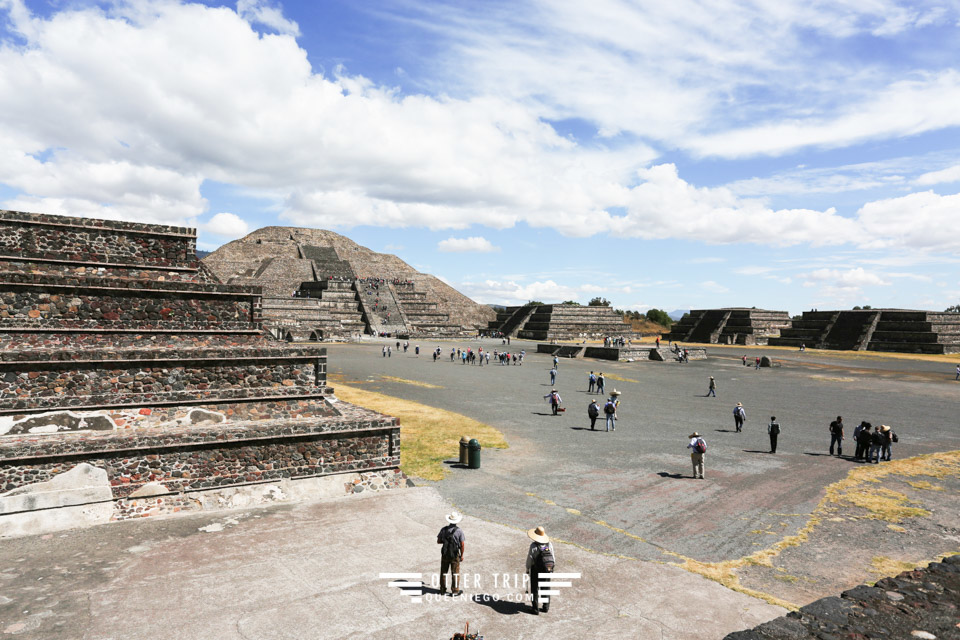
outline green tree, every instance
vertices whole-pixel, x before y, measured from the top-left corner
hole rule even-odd
[[[960,313],[960,304],[956,304],[958,305],[953,305],[946,308],[944,312],[951,313]]]
[[[589,300],[588,306],[605,306],[607,307],[611,306],[610,301],[605,298],[601,297],[596,297]]]
[[[646,318],[652,322],[659,324],[666,327],[670,327],[673,322],[667,312],[663,310],[655,308],[652,308],[646,312]]]
[[[572,300],[567,300],[560,304],[569,305],[578,306],[582,306],[579,302]]]

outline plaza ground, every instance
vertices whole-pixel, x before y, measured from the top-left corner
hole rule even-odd
[[[556,385],[569,411],[554,418],[542,397],[549,391],[549,357],[533,353],[535,345],[514,342],[510,350],[527,348],[525,366],[475,366],[450,363],[450,346],[478,346],[477,342],[441,343],[445,358],[434,363],[427,352],[437,343],[422,343],[419,359],[411,351],[382,359],[379,341],[329,347],[330,385],[348,384],[468,415],[501,430],[510,448],[483,451],[481,470],[460,469],[452,446],[448,476],[435,484],[415,479],[416,488],[330,501],[122,523],[0,542],[0,635],[22,638],[448,638],[468,620],[488,638],[717,638],[783,614],[773,603],[799,605],[959,549],[957,514],[960,483],[956,456],[920,457],[908,464],[865,466],[827,454],[829,420],[843,414],[849,435],[860,420],[892,425],[899,435],[895,459],[960,450],[954,363],[770,351],[782,366],[758,370],[740,365],[743,349],[710,348],[710,359],[690,364],[562,360]],[[429,586],[438,567],[435,536],[450,509],[461,508],[468,542],[464,571],[471,576],[464,599],[437,600],[428,587],[423,603],[414,603],[379,577],[380,572],[421,572]],[[528,542],[524,531],[541,524],[557,542],[559,570],[582,574],[545,615],[534,617],[518,602],[523,587],[495,577],[520,575]],[[590,369],[607,374],[607,388],[623,392],[617,431],[588,430],[586,380]],[[697,429],[708,441],[706,480],[692,480],[686,437]],[[784,425],[777,454],[769,454],[765,425],[772,414]],[[740,400],[749,416],[743,434],[733,432],[732,407]],[[718,380],[718,398],[705,398],[710,375]],[[483,349],[502,348],[499,341],[485,340]]]

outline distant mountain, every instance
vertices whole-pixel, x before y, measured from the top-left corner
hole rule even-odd
[[[668,313],[669,317],[675,321],[680,320],[684,314],[689,313],[689,310],[675,310]]]
[[[208,256],[212,252],[197,249],[195,252],[198,258],[198,259],[202,259]]]

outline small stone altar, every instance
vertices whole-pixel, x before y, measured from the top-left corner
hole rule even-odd
[[[120,519],[195,510],[243,506],[271,501],[335,495],[403,486],[405,481],[399,470],[399,427],[396,419],[340,402],[326,385],[326,349],[280,343],[261,332],[261,292],[255,287],[221,284],[196,256],[194,229],[5,211],[0,211],[0,535],[20,535]]]

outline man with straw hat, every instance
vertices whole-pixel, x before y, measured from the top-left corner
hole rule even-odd
[[[741,402],[737,402],[733,410],[733,414],[735,421],[735,428],[736,432],[741,432],[745,418],[745,411],[743,407]]]
[[[706,450],[706,446],[705,442],[698,432],[694,431],[689,437],[690,441],[687,447],[692,450],[691,455],[691,459],[693,467],[693,478],[704,479],[704,455]]]
[[[441,595],[446,595],[446,574],[449,569],[451,575],[451,595],[458,596],[463,593],[460,587],[460,564],[463,558],[465,547],[465,536],[462,530],[457,526],[463,517],[461,513],[454,511],[446,516],[448,524],[439,531],[437,538],[437,543],[442,545],[441,554],[440,589]]]
[[[616,423],[616,419],[618,418],[619,396],[621,393],[615,389],[610,392],[610,397],[604,405],[604,411],[606,422],[606,432],[615,431]]]
[[[539,526],[527,531],[528,536],[532,541],[529,547],[526,562],[526,569],[530,577],[530,586],[532,598],[532,607],[534,615],[539,615],[540,611],[538,604],[539,588],[539,577],[541,573],[553,573],[555,564],[555,554],[553,546],[543,527]],[[549,612],[549,597],[544,598],[543,613]]]

